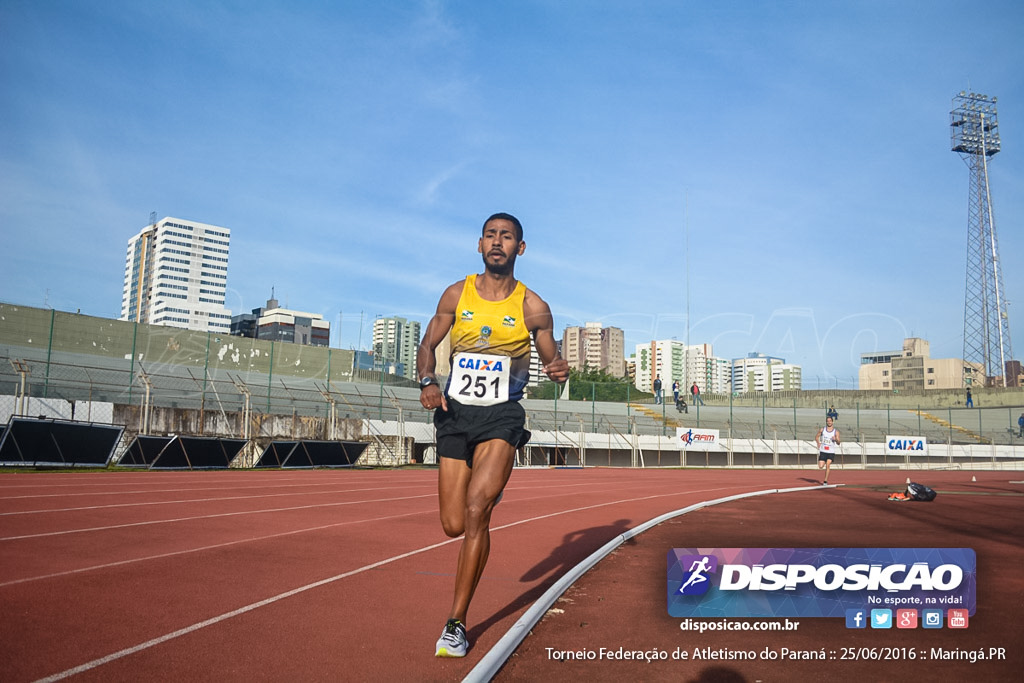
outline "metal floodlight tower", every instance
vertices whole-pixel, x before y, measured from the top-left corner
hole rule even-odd
[[[964,320],[963,361],[963,380],[966,387],[974,383],[975,364],[980,365],[986,376],[986,383],[1006,386],[1006,365],[1012,358],[1009,323],[992,208],[988,171],[988,159],[1000,151],[996,98],[981,94],[961,92],[953,100],[951,115],[951,149],[960,155],[969,168],[968,234]]]

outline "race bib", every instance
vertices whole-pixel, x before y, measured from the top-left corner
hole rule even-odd
[[[820,448],[820,452],[828,453],[832,453],[834,449],[832,438],[828,436],[822,435],[821,440]]]
[[[453,357],[451,377],[448,390],[449,397],[465,405],[493,405],[509,401],[509,383],[511,358],[503,356],[462,352]]]

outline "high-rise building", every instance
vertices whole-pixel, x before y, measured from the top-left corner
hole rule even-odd
[[[278,300],[270,298],[265,307],[253,309],[251,313],[237,315],[232,318],[231,327],[231,335],[318,346],[329,346],[330,332],[330,324],[319,314],[297,311],[280,307]]]
[[[421,323],[399,317],[377,318],[374,323],[373,334],[373,351],[376,363],[398,364],[398,374],[405,377],[414,378],[416,370],[416,355],[420,340]]]
[[[928,341],[918,338],[905,338],[901,350],[862,353],[858,381],[860,390],[917,391],[936,389],[953,389],[961,387],[964,375],[972,378],[971,384],[983,386],[987,380],[982,363],[956,359],[935,359],[930,357],[930,345]]]
[[[789,390],[800,390],[802,386],[802,370],[800,366],[786,363],[785,359],[766,355],[758,352],[752,352],[745,357],[732,360],[731,369],[733,391],[741,393],[750,392],[765,392]]]
[[[680,383],[680,392],[688,395],[691,385],[696,383],[700,391],[706,393],[727,393],[730,389],[731,379],[729,361],[713,357],[711,344],[686,345],[676,340],[658,340],[636,346],[635,359],[636,375],[634,385],[642,391],[653,392],[653,380],[659,376],[667,396],[674,381]]]
[[[230,229],[177,218],[167,217],[148,226],[129,240],[127,252],[120,319],[204,331],[228,333],[231,326],[231,312],[225,305],[230,236]]]
[[[587,322],[584,327],[570,326],[565,329],[562,342],[562,353],[571,368],[578,370],[604,370],[610,375],[621,378],[625,376],[624,341],[624,334],[621,329],[613,327],[604,327],[598,322]]]
[[[798,390],[802,389],[802,370],[800,366],[786,363],[785,359],[754,352],[743,358],[733,360],[731,366],[733,390],[740,393],[751,392],[764,392]]]

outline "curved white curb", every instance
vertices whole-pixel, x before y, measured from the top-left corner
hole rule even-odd
[[[463,679],[463,683],[486,683],[496,674],[529,632],[563,593],[585,573],[624,542],[665,521],[710,506],[740,499],[777,493],[785,493],[821,489],[825,486],[811,486],[782,489],[772,489],[735,495],[702,502],[661,515],[621,534],[614,538],[570,570],[551,586],[520,618]]]

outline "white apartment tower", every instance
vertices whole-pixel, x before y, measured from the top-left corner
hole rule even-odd
[[[657,340],[635,346],[635,386],[642,391],[652,392],[654,379],[660,377],[665,395],[671,395],[670,390],[674,381],[679,381],[681,394],[688,395],[692,384],[696,383],[702,393],[727,393],[730,389],[731,379],[728,360],[714,357],[711,344],[686,345],[676,340]]]
[[[399,375],[406,377],[413,378],[416,371],[416,355],[420,340],[421,323],[399,317],[377,318],[374,323],[373,334],[373,350],[376,366],[382,360],[387,363],[400,365]]]
[[[230,229],[177,218],[167,217],[148,226],[129,240],[127,252],[120,319],[211,332],[229,333],[231,325],[231,311],[225,307],[226,285],[230,240]]]

